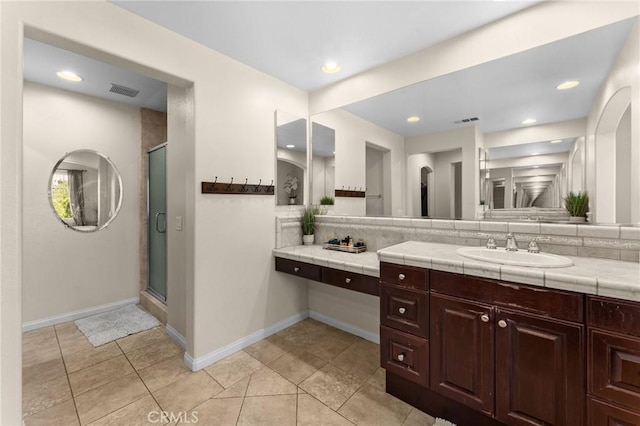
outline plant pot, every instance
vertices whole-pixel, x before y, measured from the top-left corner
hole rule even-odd
[[[290,197],[289,200],[289,205],[295,205],[296,203],[296,197]]]
[[[574,223],[582,223],[586,222],[586,218],[581,216],[570,216],[569,221],[569,222]]]
[[[313,245],[314,243],[314,234],[310,234],[312,235],[303,235],[303,244],[306,245]]]

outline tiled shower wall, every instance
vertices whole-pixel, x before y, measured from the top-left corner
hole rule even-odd
[[[343,238],[348,235],[356,239],[364,239],[369,251],[373,251],[409,240],[473,246],[484,246],[488,238],[493,236],[500,247],[506,245],[506,234],[510,232],[514,233],[519,247],[525,249],[534,238],[538,238],[541,251],[554,254],[611,259],[636,262],[640,262],[640,227],[632,227],[539,223],[451,220],[444,220],[412,218],[357,217],[351,216],[321,216],[317,218],[316,244],[338,237]],[[276,217],[276,242],[278,248],[301,244],[301,231],[298,217]]]

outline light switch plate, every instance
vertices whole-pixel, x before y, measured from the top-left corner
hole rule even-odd
[[[176,216],[175,221],[175,229],[178,231],[182,231],[183,221],[182,222],[182,217],[178,216]]]

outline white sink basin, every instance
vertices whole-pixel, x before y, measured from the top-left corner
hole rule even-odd
[[[525,250],[511,251],[507,251],[503,248],[493,249],[489,249],[482,247],[464,247],[458,249],[457,253],[462,256],[473,259],[494,263],[517,266],[548,268],[555,268],[572,266],[573,262],[569,259],[565,257],[548,253],[530,253]]]

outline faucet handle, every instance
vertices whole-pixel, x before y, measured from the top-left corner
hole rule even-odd
[[[528,248],[528,252],[531,253],[540,253],[540,249],[538,244],[537,242],[537,238],[535,238],[529,243]]]
[[[486,244],[486,248],[489,249],[496,249],[497,247],[497,245],[495,240],[493,237],[489,237]]]

